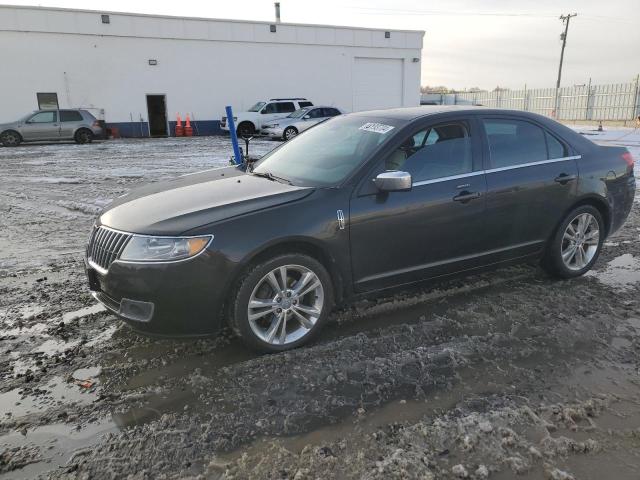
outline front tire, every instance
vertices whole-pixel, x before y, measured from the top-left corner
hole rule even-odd
[[[589,271],[599,256],[605,236],[605,225],[601,214],[596,208],[590,205],[583,205],[570,212],[559,226],[548,246],[542,264],[546,271],[554,276],[567,279],[580,276]]]
[[[249,348],[261,352],[278,352],[295,348],[307,343],[316,337],[329,316],[333,303],[333,287],[330,276],[324,266],[318,260],[303,254],[285,254],[273,258],[253,267],[239,280],[236,298],[231,307],[230,318],[231,326]]]
[[[287,141],[293,138],[298,135],[298,130],[294,127],[286,127],[283,133],[283,140]]]
[[[255,134],[256,132],[255,126],[251,122],[245,121],[239,124],[236,132],[239,137],[247,137]]]
[[[90,130],[86,129],[82,129],[77,131],[74,137],[75,142],[79,144],[83,144],[90,143],[93,141],[93,134]]]
[[[17,132],[13,131],[5,131],[0,136],[0,142],[6,147],[16,147],[22,142],[22,138]]]

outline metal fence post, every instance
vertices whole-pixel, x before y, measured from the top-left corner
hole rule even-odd
[[[636,119],[640,118],[640,92],[639,87],[640,75],[637,75],[635,81],[635,87],[633,99],[632,119]]]

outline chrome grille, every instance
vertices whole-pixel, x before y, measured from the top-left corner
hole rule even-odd
[[[127,233],[116,231],[102,226],[94,229],[87,251],[87,255],[90,261],[97,265],[106,271],[114,261],[119,258],[121,254],[132,235]]]

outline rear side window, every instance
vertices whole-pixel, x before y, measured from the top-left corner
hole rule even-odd
[[[63,122],[78,122],[83,121],[82,115],[77,111],[73,111],[63,110],[61,111],[60,112],[60,121]]]
[[[414,182],[429,180],[463,174],[472,172],[473,167],[470,131],[465,122],[454,122],[429,127],[418,132],[407,138],[386,160],[386,170],[401,170],[410,173]]]
[[[483,119],[484,125],[490,152],[492,168],[498,168],[519,165],[549,159],[544,129],[525,121],[506,119]]]
[[[295,106],[293,102],[284,102],[276,104],[277,113],[290,113],[295,111],[296,110]]]
[[[299,103],[299,107],[302,108],[306,107],[313,106],[313,103],[309,101],[301,101],[297,103]]]
[[[561,142],[552,135],[545,131],[546,141],[547,141],[548,155],[549,159],[562,158],[568,156],[567,147]]]

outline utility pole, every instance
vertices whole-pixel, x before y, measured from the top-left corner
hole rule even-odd
[[[559,113],[559,92],[561,81],[562,68],[563,66],[564,53],[566,45],[568,31],[570,20],[573,17],[577,16],[577,12],[572,14],[562,15],[559,18],[563,23],[565,27],[564,32],[560,36],[562,43],[560,60],[557,79],[556,88],[555,116],[558,117]]]

